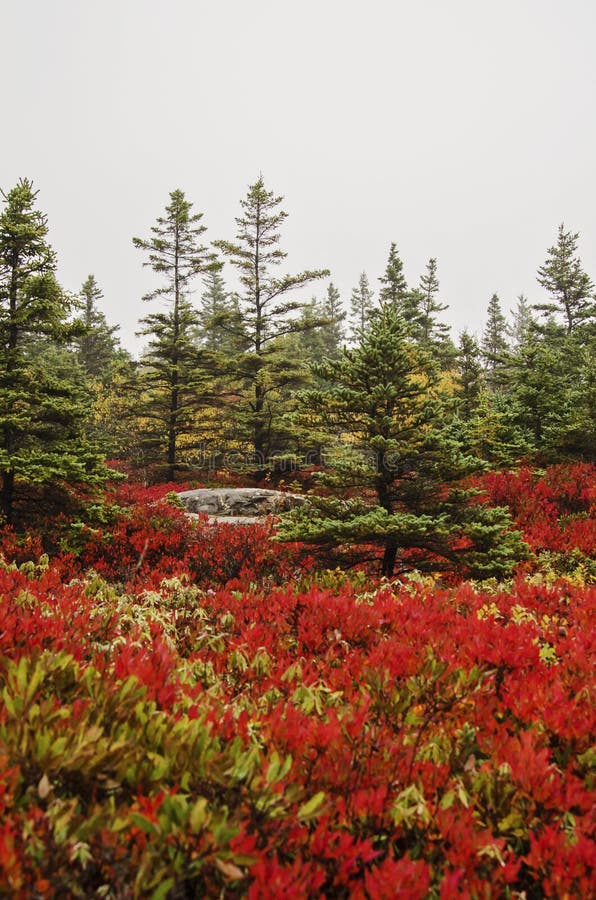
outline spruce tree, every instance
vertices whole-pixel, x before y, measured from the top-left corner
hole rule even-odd
[[[510,389],[510,402],[515,411],[517,423],[523,429],[535,455],[544,460],[555,461],[560,436],[565,429],[571,415],[569,395],[570,382],[565,370],[564,360],[558,349],[536,333],[530,333],[512,356],[509,363],[508,374]]]
[[[483,371],[480,359],[480,349],[476,338],[465,329],[460,335],[459,345],[457,357],[457,366],[455,396],[460,400],[458,406],[460,415],[465,422],[471,420],[478,407],[483,384]]]
[[[337,357],[345,340],[345,332],[343,324],[346,317],[346,313],[342,306],[339,292],[334,284],[330,281],[325,298],[321,301],[315,297],[303,309],[299,320],[305,329],[297,337],[297,345],[306,355],[308,362],[319,361],[324,357]]]
[[[342,305],[339,291],[331,281],[328,286],[326,296],[321,308],[321,316],[325,323],[320,328],[323,340],[323,352],[325,356],[333,358],[338,356],[346,338],[344,324],[347,315]]]
[[[518,298],[518,302],[513,314],[513,321],[511,329],[512,346],[514,352],[523,346],[530,338],[535,331],[536,327],[536,322],[532,313],[532,309],[527,299],[524,294],[520,294]]]
[[[366,272],[362,272],[359,277],[358,285],[352,291],[350,299],[350,306],[351,336],[353,341],[357,342],[360,337],[369,326],[375,312],[374,294],[370,287],[369,281]]]
[[[557,243],[549,249],[546,261],[538,270],[537,279],[539,284],[546,289],[553,299],[550,303],[535,305],[535,309],[548,316],[562,316],[565,329],[570,332],[582,325],[593,324],[596,316],[596,305],[594,301],[594,285],[591,279],[583,270],[581,261],[577,254],[577,244],[580,234],[565,231],[564,224],[560,224],[558,232]]]
[[[401,314],[406,324],[409,336],[413,338],[420,338],[420,322],[421,312],[420,307],[421,297],[418,291],[409,289],[403,270],[403,264],[396,247],[396,243],[391,243],[385,272],[379,279],[382,286],[379,296],[379,301],[392,306]]]
[[[227,355],[233,354],[242,348],[243,339],[240,309],[237,295],[227,291],[224,280],[219,270],[212,270],[207,272],[203,280],[204,288],[201,297],[198,315],[198,340],[200,345],[210,351]]]
[[[595,354],[591,335],[585,325],[576,327],[570,332],[553,323],[547,326],[539,326],[532,320],[522,334],[522,339],[515,344],[507,364],[508,398],[517,423],[526,435],[536,461],[551,462],[572,457],[594,460],[596,437],[594,369]]]
[[[81,287],[80,296],[83,306],[83,315],[82,320],[86,329],[80,337],[76,338],[74,343],[79,361],[87,373],[95,377],[106,377],[112,365],[118,358],[122,359],[123,353],[115,336],[120,326],[109,326],[103,312],[99,309],[99,304],[103,298],[103,294],[96,281],[94,275],[90,274]]]
[[[422,346],[437,356],[443,368],[448,368],[454,360],[456,352],[449,335],[449,327],[438,319],[438,314],[448,309],[448,305],[439,303],[438,296],[440,286],[437,274],[437,263],[435,258],[431,258],[427,265],[425,274],[421,275],[418,291],[419,299],[417,305],[418,313],[417,320],[417,337]]]
[[[326,482],[336,488],[336,498],[317,498],[283,517],[279,538],[336,547],[373,544],[382,548],[381,573],[391,578],[398,558],[400,567],[461,568],[476,576],[507,573],[523,551],[520,535],[508,530],[510,523],[506,512],[474,503],[475,491],[464,488],[462,478],[483,468],[482,462],[463,453],[444,427],[446,408],[436,390],[436,370],[428,356],[409,341],[404,321],[392,305],[384,304],[355,349],[345,349],[339,359],[326,361],[313,368],[317,376],[327,381],[327,387],[301,393],[301,404],[345,440],[337,449],[334,470]],[[355,499],[346,499],[348,489],[356,492]]]
[[[202,223],[202,213],[192,213],[192,204],[180,189],[171,192],[165,216],[158,218],[150,239],[133,238],[134,246],[146,252],[147,258],[143,264],[164,277],[164,283],[143,297],[145,301],[162,300],[166,309],[148,315],[141,320],[143,327],[140,333],[150,337],[148,348],[142,359],[141,374],[142,391],[138,410],[147,422],[146,436],[147,448],[153,458],[166,463],[166,477],[171,480],[175,478],[180,440],[193,432],[193,414],[204,398],[205,388],[205,375],[201,367],[195,341],[196,330],[200,324],[200,319],[190,300],[191,286],[196,276],[220,267],[213,252],[200,242],[206,228]]]
[[[404,301],[408,294],[409,290],[405,276],[403,272],[403,263],[398,253],[395,243],[391,243],[386,268],[384,274],[378,278],[382,286],[379,294],[379,298],[382,303],[389,304],[403,312],[403,307]]]
[[[508,350],[508,327],[506,318],[502,311],[499,296],[494,292],[489,302],[487,312],[487,320],[481,342],[481,347],[486,373],[486,381],[489,387],[494,390],[501,386],[505,363],[505,356]]]
[[[68,321],[73,306],[55,279],[56,257],[47,240],[48,229],[46,216],[35,208],[37,193],[28,179],[22,179],[10,192],[2,194],[5,205],[0,218],[0,512],[5,522],[11,523],[30,515],[42,495],[66,496],[75,488],[91,488],[102,484],[108,475],[99,452],[86,435],[91,403],[82,371],[65,348],[76,331]]]
[[[279,404],[285,393],[300,382],[305,369],[292,352],[293,344],[283,339],[312,327],[314,323],[300,321],[300,313],[308,305],[306,300],[290,299],[292,293],[329,274],[328,270],[308,270],[295,275],[275,275],[276,269],[288,256],[279,246],[282,226],[288,214],[280,208],[283,198],[266,189],[262,176],[249,188],[245,199],[241,201],[242,215],[235,220],[238,227],[235,241],[217,240],[215,244],[238,271],[241,287],[238,295],[241,315],[241,335],[246,341],[246,351],[237,356],[234,374],[243,382],[234,411],[239,428],[243,420],[248,430],[256,464],[262,466],[274,447],[275,431],[279,416]]]

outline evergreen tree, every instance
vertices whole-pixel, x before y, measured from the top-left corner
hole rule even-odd
[[[403,272],[403,264],[396,247],[396,243],[391,243],[385,272],[379,279],[382,285],[379,297],[380,302],[393,306],[402,316],[406,324],[409,336],[416,339],[420,338],[420,324],[421,312],[420,308],[421,296],[417,290],[410,290]]]
[[[523,346],[528,341],[535,330],[536,326],[536,322],[532,314],[531,307],[524,295],[520,293],[514,315],[511,333],[513,348],[514,352]]]
[[[593,460],[596,443],[596,405],[594,376],[595,372],[593,339],[585,326],[579,326],[570,332],[551,322],[547,327],[530,324],[522,341],[516,345],[508,361],[507,375],[509,388],[508,398],[518,424],[525,434],[537,460],[547,462],[569,457]]]
[[[435,369],[427,355],[409,341],[404,321],[392,305],[383,305],[357,348],[344,350],[339,360],[328,360],[313,368],[318,376],[327,380],[328,387],[302,393],[301,402],[336,431],[345,433],[347,440],[336,461],[334,476],[329,480],[345,495],[347,488],[358,488],[356,500],[320,498],[286,515],[279,534],[282,540],[297,540],[331,546],[377,544],[383,548],[382,574],[391,578],[398,558],[402,567],[463,567],[475,575],[504,574],[524,550],[519,534],[507,531],[510,523],[506,512],[474,503],[475,492],[462,488],[463,477],[484,467],[478,459],[464,455],[443,426],[446,409],[435,389]]]
[[[431,257],[426,268],[426,273],[421,276],[418,292],[419,298],[417,305],[418,312],[417,337],[422,346],[436,354],[443,368],[448,368],[456,356],[456,351],[449,335],[449,327],[437,318],[438,314],[448,309],[448,305],[439,303],[437,295],[440,287],[437,272],[437,260]]]
[[[569,383],[562,356],[557,347],[535,334],[531,333],[511,358],[509,364],[510,399],[514,407],[518,424],[523,428],[534,453],[545,459],[553,460],[557,454],[556,448],[559,443],[559,438],[571,414],[569,399]]]
[[[483,384],[483,372],[480,360],[480,349],[476,338],[465,329],[460,335],[459,347],[457,358],[457,378],[455,394],[459,399],[459,412],[464,421],[469,421],[473,416],[478,406]]]
[[[85,328],[84,333],[74,341],[78,359],[87,373],[95,377],[105,377],[109,371],[111,366],[117,358],[122,358],[123,354],[115,335],[120,326],[108,326],[104,313],[99,308],[99,303],[103,298],[103,294],[94,277],[91,273],[83,284],[81,290],[80,295],[83,306],[83,321]]]
[[[144,297],[144,301],[164,300],[166,310],[149,314],[140,321],[144,327],[140,333],[151,338],[142,362],[141,374],[143,389],[139,410],[148,422],[146,437],[149,452],[157,458],[165,458],[168,479],[173,480],[176,472],[180,439],[193,431],[193,414],[205,393],[205,375],[200,363],[194,338],[200,319],[189,298],[191,284],[198,275],[219,268],[215,255],[199,242],[206,228],[201,222],[202,213],[192,213],[192,205],[181,190],[171,191],[165,217],[159,217],[149,239],[133,238],[134,246],[148,254],[145,264],[164,277],[165,282]]]
[[[212,270],[207,272],[203,280],[205,289],[202,294],[198,316],[199,325],[198,338],[200,345],[210,351],[230,355],[242,348],[243,339],[240,308],[237,295],[226,291],[224,280],[219,270]]]
[[[289,298],[292,292],[328,275],[328,270],[305,271],[298,274],[276,277],[275,270],[288,255],[279,247],[281,227],[288,214],[279,208],[283,198],[266,189],[262,176],[249,188],[246,198],[241,201],[242,215],[236,219],[238,229],[235,241],[220,241],[214,242],[239,273],[241,288],[239,299],[242,322],[242,335],[246,340],[246,351],[238,356],[235,368],[244,385],[234,410],[239,426],[243,418],[249,430],[256,463],[261,466],[273,448],[273,438],[279,414],[278,402],[284,391],[299,383],[304,369],[302,361],[292,356],[292,343],[282,339],[313,327],[313,322],[300,321],[299,314],[308,304],[304,301]]]
[[[410,290],[404,274],[403,265],[395,244],[391,244],[384,274],[379,279],[382,285],[379,297],[380,303],[388,303],[398,311],[406,324],[408,335],[415,340],[422,342],[421,320],[422,316],[421,304],[422,296],[418,289]]]
[[[564,455],[583,459],[592,462],[596,462],[596,353],[593,341],[578,348],[575,357],[575,369],[569,397],[569,406],[571,413],[565,432],[561,437],[560,446]]]
[[[331,281],[327,289],[326,297],[321,308],[321,316],[325,323],[320,328],[323,340],[323,354],[328,357],[333,358],[338,356],[346,339],[344,324],[346,313],[342,305],[339,291]]]
[[[475,338],[465,330],[460,336],[456,375],[455,394],[457,402],[457,414],[451,425],[453,433],[468,452],[494,465],[514,465],[520,458],[529,456],[531,448],[517,422],[515,404],[509,395],[505,396],[486,387],[484,370],[481,362],[482,354]]]
[[[571,332],[578,327],[594,321],[596,314],[596,305],[594,301],[594,285],[589,277],[583,270],[581,262],[577,254],[577,245],[579,234],[566,231],[563,223],[559,226],[557,243],[549,249],[546,261],[538,270],[537,281],[553,297],[553,302],[534,306],[534,308],[546,315],[561,315],[567,332]]]
[[[345,333],[343,325],[346,315],[341,305],[339,292],[334,285],[330,282],[325,298],[321,301],[315,297],[303,308],[299,321],[304,330],[297,334],[297,351],[303,355],[307,362],[318,361],[325,357],[336,357],[340,352],[342,346],[345,341]]]
[[[482,354],[485,364],[487,384],[492,390],[496,390],[502,382],[502,376],[504,371],[505,355],[508,350],[508,327],[506,319],[502,311],[499,296],[495,292],[489,301],[487,313],[487,322],[482,337],[481,346]]]
[[[56,258],[47,240],[47,219],[35,206],[37,195],[30,181],[23,179],[3,197],[5,206],[0,219],[0,512],[5,522],[15,522],[17,505],[39,499],[40,492],[67,495],[72,487],[92,487],[103,483],[108,474],[98,451],[86,437],[86,427],[90,412],[90,397],[85,387],[83,373],[63,347],[75,334],[68,320],[72,305],[55,279]],[[25,517],[31,511],[31,505],[24,510]]]
[[[351,318],[351,332],[352,340],[356,342],[363,333],[369,326],[375,311],[374,294],[370,287],[369,280],[365,271],[360,274],[358,285],[352,291],[350,300]]]
[[[408,296],[409,290],[405,276],[403,272],[403,264],[396,247],[396,243],[391,243],[386,268],[384,274],[378,278],[382,286],[379,294],[379,298],[382,303],[391,305],[403,312],[404,299]]]

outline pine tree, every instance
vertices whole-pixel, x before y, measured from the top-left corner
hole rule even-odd
[[[537,281],[554,298],[552,303],[535,305],[535,309],[548,316],[561,314],[567,332],[571,332],[580,326],[593,323],[596,315],[596,305],[594,301],[594,285],[589,277],[583,270],[581,262],[577,254],[577,245],[579,234],[566,231],[563,223],[559,226],[557,243],[549,249],[546,261],[538,270]]]
[[[41,494],[68,495],[72,488],[90,488],[102,484],[108,475],[99,452],[86,435],[91,403],[82,370],[64,348],[76,330],[67,322],[73,307],[55,279],[56,257],[47,240],[47,219],[35,206],[37,195],[30,181],[23,178],[8,194],[2,193],[5,204],[0,220],[0,510],[5,522],[15,522],[18,514],[30,515]]]
[[[492,390],[498,389],[502,382],[501,377],[504,371],[505,355],[508,350],[508,327],[506,318],[502,311],[499,297],[495,292],[489,301],[487,313],[487,322],[483,334],[481,344],[482,356],[484,360],[486,373],[486,382]]]
[[[122,359],[123,353],[115,336],[120,326],[108,326],[104,313],[99,308],[99,303],[103,298],[103,294],[96,281],[94,275],[90,274],[81,287],[80,297],[83,304],[83,321],[86,331],[74,341],[78,359],[87,373],[95,377],[106,377],[112,365],[118,358]]]
[[[142,362],[141,375],[144,388],[139,409],[151,426],[147,430],[147,446],[156,459],[165,458],[168,479],[174,480],[177,467],[180,438],[193,432],[193,414],[205,393],[204,377],[194,338],[200,322],[197,312],[190,302],[190,287],[194,279],[202,273],[216,270],[220,266],[213,253],[199,241],[207,228],[201,223],[202,213],[192,213],[192,205],[181,190],[171,191],[165,217],[159,217],[149,239],[133,238],[134,246],[147,253],[146,265],[165,278],[165,283],[145,296],[144,301],[163,300],[166,305],[165,311],[152,313],[140,320],[143,327],[140,333],[151,338]]]
[[[478,459],[464,455],[443,426],[446,415],[445,405],[435,390],[435,368],[426,354],[411,344],[402,318],[392,305],[383,305],[357,348],[344,350],[339,359],[326,361],[314,368],[316,374],[327,381],[328,387],[302,393],[302,405],[320,417],[333,431],[345,434],[345,443],[338,449],[334,474],[329,480],[340,492],[340,498],[320,498],[285,515],[279,534],[282,540],[298,540],[331,547],[375,544],[383,548],[381,574],[391,578],[398,558],[402,569],[409,565],[444,568],[461,567],[475,575],[504,574],[524,551],[519,534],[508,531],[509,522],[506,512],[474,503],[475,492],[464,489],[460,481],[467,475],[484,467]],[[347,489],[357,489],[357,499],[344,499]]]
[[[238,356],[235,368],[244,385],[234,410],[239,426],[243,417],[248,427],[256,464],[262,465],[273,448],[273,438],[278,417],[278,401],[282,393],[298,383],[304,370],[301,360],[291,357],[292,344],[281,340],[286,336],[299,333],[313,326],[312,322],[301,322],[299,316],[308,302],[289,298],[290,293],[330,274],[327,270],[308,270],[295,275],[276,277],[275,270],[288,255],[279,247],[281,227],[288,215],[280,208],[283,198],[266,189],[262,176],[249,188],[246,198],[241,201],[242,215],[236,219],[238,229],[235,241],[217,240],[215,244],[238,271],[241,286],[239,301],[242,320],[242,334],[245,338],[247,350]]]
[[[361,272],[357,287],[353,288],[350,299],[351,319],[351,335],[354,342],[358,341],[360,337],[369,326],[375,311],[374,294],[370,287],[369,281],[366,272]]]

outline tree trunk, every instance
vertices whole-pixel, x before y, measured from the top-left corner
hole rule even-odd
[[[0,507],[5,523],[11,525],[13,522],[14,488],[14,471],[9,471],[2,472],[2,487],[0,493]]]
[[[174,481],[177,461],[177,440],[178,408],[178,389],[176,383],[172,388],[170,396],[170,406],[168,428],[167,471],[167,481]]]
[[[382,577],[391,578],[393,577],[397,555],[398,548],[397,543],[394,538],[388,538],[385,544],[385,548],[382,562],[381,575]]]
[[[385,465],[384,461],[379,461],[379,465],[382,467],[376,488],[379,505],[391,515],[393,514],[393,503],[390,494],[390,480],[393,476],[385,471]],[[394,572],[398,549],[398,542],[395,536],[390,535],[385,538],[385,547],[381,569],[381,576],[391,578]]]

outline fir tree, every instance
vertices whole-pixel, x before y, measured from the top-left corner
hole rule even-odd
[[[64,348],[76,331],[67,322],[73,306],[55,279],[56,258],[47,240],[47,219],[35,206],[37,195],[30,181],[24,178],[7,194],[2,193],[5,205],[0,221],[0,512],[7,523],[15,522],[17,503],[27,517],[42,493],[66,496],[74,486],[90,488],[102,484],[108,475],[99,452],[86,435],[91,403],[82,372]]]
[[[465,330],[460,335],[459,347],[457,357],[457,378],[455,394],[459,399],[459,409],[461,417],[467,422],[472,418],[478,406],[479,400],[483,385],[483,371],[480,359],[480,349],[476,338]]]
[[[524,294],[520,294],[518,300],[516,308],[513,314],[513,321],[511,329],[511,335],[513,348],[514,352],[520,348],[528,341],[535,330],[536,326],[536,321],[532,313],[532,309]]]
[[[505,362],[505,355],[508,350],[508,327],[506,319],[502,311],[499,296],[495,293],[491,298],[488,305],[486,325],[483,334],[481,344],[482,356],[484,360],[486,373],[486,382],[491,389],[495,390],[501,385]]]
[[[512,356],[509,365],[510,400],[516,411],[516,419],[526,434],[534,453],[544,459],[556,457],[555,448],[559,442],[558,437],[564,430],[571,413],[569,401],[569,379],[566,374],[563,357],[556,347],[536,334],[530,334]]]
[[[83,322],[85,326],[85,332],[74,341],[79,361],[87,373],[95,377],[106,377],[112,365],[118,357],[122,358],[122,351],[115,335],[120,326],[108,326],[104,313],[99,308],[99,303],[103,298],[103,294],[94,277],[91,273],[81,287],[80,297],[83,304]]]
[[[405,321],[409,336],[416,339],[420,337],[420,319],[421,313],[420,308],[421,296],[418,290],[410,290],[403,272],[403,264],[396,247],[396,243],[391,243],[385,272],[379,279],[382,286],[379,297],[380,302],[391,305],[398,311]]]
[[[392,305],[395,309],[403,311],[404,301],[408,294],[409,290],[405,276],[403,272],[403,264],[396,247],[396,243],[391,243],[386,268],[384,274],[378,278],[382,286],[379,294],[379,298],[382,303]]]
[[[553,323],[547,327],[530,324],[522,341],[516,345],[509,358],[507,372],[509,390],[508,395],[516,420],[532,447],[534,457],[539,461],[552,462],[569,456],[593,460],[596,441],[594,358],[593,339],[583,325],[568,332]]]
[[[165,458],[168,479],[173,480],[176,472],[180,438],[192,432],[193,415],[204,394],[204,373],[200,366],[194,337],[200,322],[197,312],[190,302],[190,290],[193,280],[200,274],[217,269],[220,265],[211,251],[199,241],[207,228],[201,223],[202,213],[192,213],[192,205],[181,190],[171,191],[165,217],[159,217],[149,239],[133,238],[134,246],[148,254],[145,264],[164,277],[165,283],[143,297],[144,301],[163,300],[166,306],[165,311],[152,313],[140,320],[143,327],[140,333],[151,338],[142,362],[141,374],[143,389],[139,410],[151,426],[146,432],[147,447],[156,459]]]
[[[198,339],[201,346],[212,352],[230,355],[242,348],[243,339],[240,308],[237,295],[227,291],[224,280],[219,269],[207,272],[204,278],[204,290],[201,296],[200,307],[198,314]]]
[[[437,259],[431,258],[427,265],[425,273],[421,276],[418,290],[419,300],[417,304],[418,313],[417,318],[417,337],[422,346],[436,354],[443,368],[448,368],[455,358],[456,352],[449,335],[449,327],[437,318],[438,314],[448,309],[448,305],[439,303],[437,296],[440,288],[437,272]]]
[[[567,332],[571,332],[578,327],[594,321],[596,314],[596,305],[594,301],[594,285],[589,277],[583,270],[581,262],[577,254],[577,245],[579,234],[566,231],[563,223],[559,227],[557,243],[549,249],[546,261],[538,270],[537,281],[553,297],[553,302],[536,305],[535,309],[548,316],[561,314]]]
[[[300,318],[301,326],[305,329],[297,335],[297,345],[299,352],[303,352],[308,362],[319,361],[325,357],[337,357],[345,340],[345,334],[343,323],[346,317],[346,313],[341,304],[339,291],[332,282],[328,286],[327,293],[324,300],[320,301],[315,297],[303,309]]]
[[[321,307],[321,316],[325,323],[320,328],[323,340],[323,352],[325,356],[333,358],[338,356],[346,339],[344,324],[347,315],[342,305],[339,291],[331,281],[327,289],[326,297]]]
[[[342,453],[338,450],[334,474],[328,479],[344,496],[347,489],[357,489],[357,499],[320,498],[286,515],[279,534],[283,540],[298,540],[330,547],[377,544],[383,548],[381,574],[392,577],[397,559],[402,567],[462,567],[475,575],[504,574],[524,551],[519,534],[508,531],[510,522],[504,509],[493,509],[474,503],[475,492],[462,488],[462,478],[484,467],[478,459],[464,455],[443,426],[446,409],[435,389],[435,369],[427,355],[411,344],[402,318],[392,305],[383,305],[357,348],[343,350],[341,357],[313,367],[317,375],[327,381],[328,387],[302,393],[300,402],[335,431],[346,435]]]
[[[300,314],[307,304],[304,300],[290,298],[290,294],[329,274],[327,270],[308,270],[295,275],[276,277],[275,271],[288,255],[279,247],[281,227],[288,215],[280,208],[283,198],[266,189],[262,176],[249,188],[246,198],[241,201],[242,215],[236,219],[238,229],[235,241],[218,240],[215,244],[238,271],[241,287],[239,298],[243,336],[246,340],[246,351],[236,358],[235,373],[244,383],[234,410],[239,426],[244,422],[248,426],[256,464],[261,466],[273,448],[273,437],[278,416],[278,401],[285,391],[299,383],[304,371],[302,361],[292,356],[292,343],[282,339],[314,326],[313,322],[300,321]]]
[[[352,291],[350,300],[351,320],[351,332],[352,340],[357,342],[360,337],[369,326],[375,311],[374,294],[370,287],[369,281],[366,272],[362,272],[359,277],[358,285]]]

